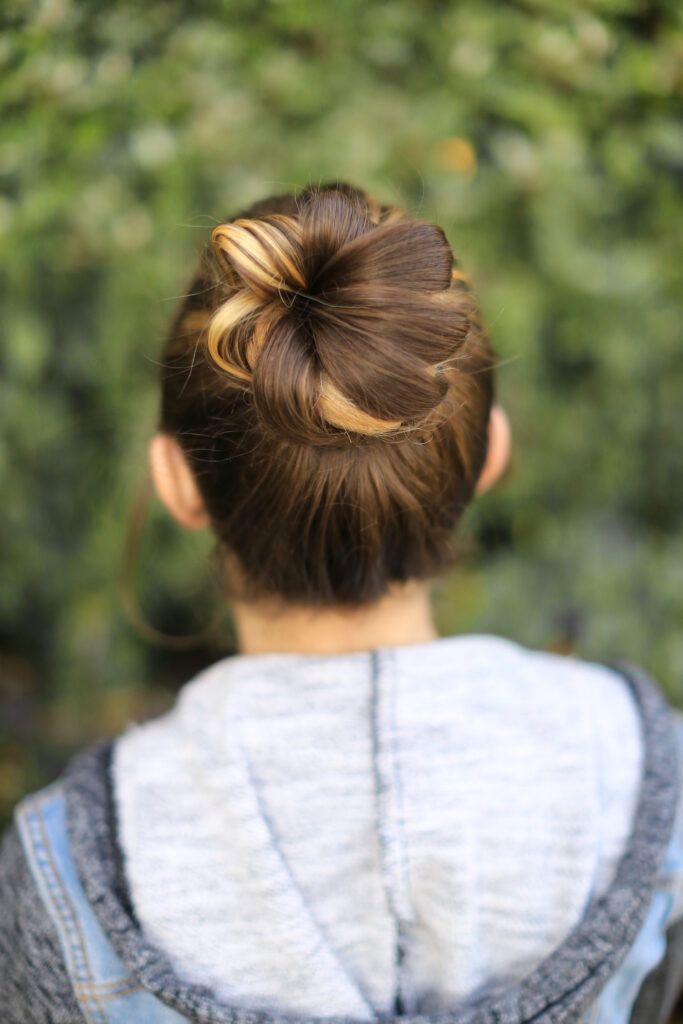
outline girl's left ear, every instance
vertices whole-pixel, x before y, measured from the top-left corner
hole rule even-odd
[[[496,483],[503,473],[509,462],[511,450],[511,430],[509,420],[504,409],[498,405],[493,405],[491,409],[488,430],[488,441],[487,456],[475,489],[475,494],[482,494]]]
[[[209,517],[191,469],[180,446],[172,436],[164,433],[158,433],[151,440],[148,451],[151,474],[156,493],[176,521],[188,529],[197,530],[204,528],[209,524]]]

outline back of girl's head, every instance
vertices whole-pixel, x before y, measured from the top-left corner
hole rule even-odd
[[[360,605],[381,597],[391,583],[434,577],[452,562],[452,531],[474,488],[486,455],[487,427],[492,397],[492,354],[472,298],[441,229],[376,204],[367,194],[345,185],[309,188],[297,196],[272,197],[216,227],[176,317],[163,354],[161,429],[177,438],[195,475],[217,537],[240,564],[244,600],[273,595],[295,603]]]

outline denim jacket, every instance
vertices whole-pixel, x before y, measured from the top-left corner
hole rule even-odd
[[[291,1019],[224,1005],[208,989],[180,981],[162,952],[150,945],[138,927],[126,893],[114,832],[109,772],[110,746],[104,743],[78,756],[63,779],[20,803],[0,861],[0,1003],[3,1024],[28,1024],[32,1021],[162,1024],[185,1021],[240,1024],[270,1024]],[[666,1020],[683,980],[683,801],[680,796],[679,778],[683,731],[655,686],[639,670],[621,665],[640,712],[645,747],[644,770],[632,834],[609,890],[589,904],[583,919],[548,958],[526,978],[441,1016],[440,1024],[544,1024],[568,1022],[579,1024],[657,1024]],[[430,1017],[413,1017],[413,1024],[428,1024]]]

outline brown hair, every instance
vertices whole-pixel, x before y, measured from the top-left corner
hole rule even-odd
[[[452,563],[452,531],[473,491],[485,458],[492,389],[493,357],[473,299],[441,228],[377,204],[369,195],[346,185],[310,187],[300,194],[270,198],[216,227],[175,318],[163,353],[161,429],[177,438],[195,475],[217,537],[240,562],[244,599],[276,595],[295,603],[360,605],[380,598],[391,582],[434,577]]]

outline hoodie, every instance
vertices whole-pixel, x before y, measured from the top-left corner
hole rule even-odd
[[[672,713],[652,683],[636,670],[614,671],[538,654],[492,638],[448,638],[435,644],[326,659],[280,656],[228,659],[185,688],[172,714],[80,755],[60,783],[22,803],[0,860],[0,992],[5,1021],[193,1021],[433,1019],[460,1023],[660,1020],[677,988],[681,870],[678,836],[678,739]],[[603,763],[611,743],[589,739],[611,731],[599,699],[611,690],[615,731],[629,747],[627,703],[637,724],[637,757],[622,757],[621,776]],[[377,843],[362,844],[372,806]],[[362,792],[364,763],[372,781],[366,802],[349,794]],[[636,794],[623,824],[614,805],[626,805],[629,788]],[[638,779],[628,781],[628,765],[638,764]],[[213,893],[216,915],[209,913],[206,890]],[[307,727],[320,735],[312,750]],[[303,806],[312,827],[301,828]],[[191,797],[208,793],[206,807]]]

